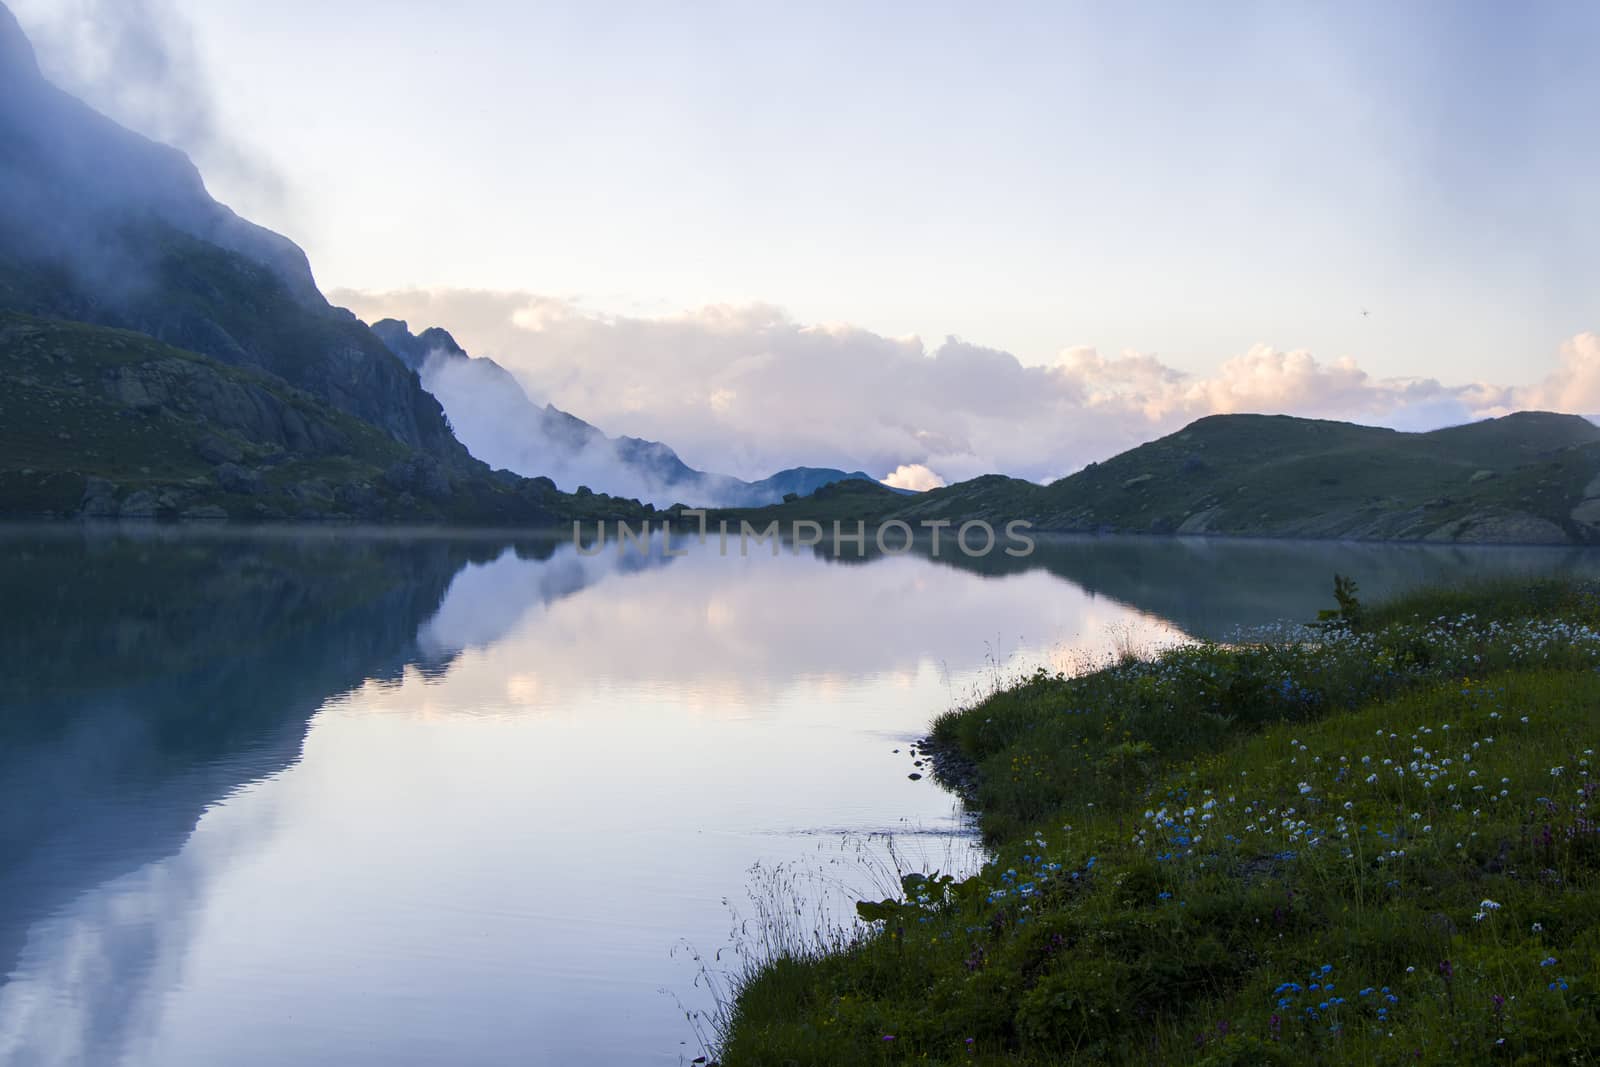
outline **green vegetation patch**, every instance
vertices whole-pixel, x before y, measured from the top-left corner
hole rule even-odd
[[[383,430],[272,374],[228,364],[168,345],[136,332],[0,311],[0,517],[327,519],[532,525],[567,518],[638,518],[654,511],[635,502],[594,494],[581,498],[559,493],[549,479],[525,479],[467,460],[450,465],[412,449]]]
[[[1600,536],[1600,429],[1584,418],[1543,412],[1524,412],[1427,433],[1409,433],[1328,421],[1248,414],[1213,416],[1044,486],[993,474],[910,497],[858,495],[850,507],[800,500],[784,518],[889,520],[1030,521],[1039,530],[1499,543],[1588,543]]]
[[[1600,699],[1600,599],[1593,588],[1545,583],[1430,595],[1364,612],[1359,631],[1340,618],[1321,628],[1292,628],[1234,645],[1195,644],[1072,679],[1041,674],[939,722],[935,740],[978,764],[978,799],[995,858],[970,879],[908,877],[898,898],[861,906],[872,932],[833,954],[777,960],[747,978],[729,1019],[724,1064],[919,1063],[1585,1063],[1600,1057],[1600,831],[1593,819]]]

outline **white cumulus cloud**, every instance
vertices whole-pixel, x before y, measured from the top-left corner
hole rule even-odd
[[[609,432],[665,441],[693,466],[755,479],[796,464],[892,472],[887,481],[916,489],[996,471],[1045,482],[1213,413],[1264,412],[1356,421],[1413,430],[1434,428],[1530,407],[1584,414],[1600,411],[1600,335],[1582,333],[1563,345],[1549,374],[1525,383],[1443,383],[1433,378],[1379,377],[1349,358],[1322,359],[1308,351],[1257,345],[1203,374],[1184,373],[1150,353],[1068,348],[1047,365],[1026,365],[1009,353],[953,337],[934,347],[915,337],[890,338],[855,326],[800,324],[772,305],[717,306],[656,318],[594,314],[565,299],[520,292],[425,290],[372,293],[346,290],[332,295],[369,321],[386,316],[447,328],[474,354],[491,356],[517,375],[531,396],[579,415]]]
[[[903,464],[881,480],[886,484],[892,487],[920,492],[943,487],[947,484],[943,478],[923,464]]]

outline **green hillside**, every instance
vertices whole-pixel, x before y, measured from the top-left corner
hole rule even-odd
[[[543,523],[570,517],[641,513],[634,503],[558,493],[548,481],[492,472],[470,460],[447,464],[273,375],[237,367],[160,343],[139,333],[0,311],[0,517],[178,517],[247,520],[322,519]]]
[[[1155,532],[1218,532],[1415,539],[1560,541],[1580,538],[1571,515],[1600,466],[1600,429],[1575,416],[1525,413],[1427,434],[1410,434],[1287,417],[1223,416],[1202,420],[1176,434],[1131,451],[1046,488],[1039,509],[1051,525],[1078,528],[1106,525]]]
[[[881,521],[986,520],[998,527],[1014,519],[1029,520],[1038,530],[1501,543],[1589,543],[1600,539],[1600,428],[1578,416],[1527,412],[1427,433],[1411,433],[1289,416],[1215,415],[1046,486],[993,474],[907,499],[852,483],[833,494],[747,514],[760,518]]]

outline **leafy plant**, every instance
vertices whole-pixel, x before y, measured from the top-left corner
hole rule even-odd
[[[1318,622],[1327,625],[1341,625],[1353,630],[1361,629],[1365,622],[1365,609],[1358,597],[1358,586],[1353,578],[1334,574],[1334,596],[1338,606],[1334,609],[1324,609],[1318,613]]]

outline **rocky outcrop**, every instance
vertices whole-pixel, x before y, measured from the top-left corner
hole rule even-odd
[[[395,491],[411,493],[421,498],[437,501],[447,499],[453,491],[453,485],[449,475],[443,466],[426,457],[411,457],[390,467],[384,474],[384,480],[387,486]]]
[[[1581,497],[1570,513],[1570,519],[1589,533],[1600,539],[1600,473],[1586,484]]]
[[[1542,545],[1557,545],[1571,543],[1571,538],[1560,526],[1546,519],[1523,513],[1509,513],[1469,519],[1463,522],[1453,539],[1463,543]]]
[[[1210,531],[1211,523],[1219,516],[1221,509],[1217,507],[1210,507],[1186,516],[1178,526],[1174,532],[1180,535],[1197,535],[1204,534]]]
[[[371,330],[406,366],[415,371],[421,371],[429,357],[437,353],[448,357],[471,358],[449,332],[437,327],[425,329],[421,334],[412,335],[407,322],[390,318],[377,321],[370,326]]]
[[[116,518],[119,514],[120,508],[114,483],[104,478],[91,477],[86,480],[86,487],[79,506],[79,515],[84,518],[97,519]]]
[[[233,376],[225,376],[200,361],[171,358],[149,363],[127,364],[109,370],[102,383],[107,399],[137,411],[154,412],[166,408],[193,415],[202,415],[215,427],[238,434],[250,441],[304,454],[343,453],[350,449],[349,437],[329,422],[310,419],[299,409],[264,386]],[[237,446],[230,447],[214,433],[206,438],[209,453],[240,458]]]
[[[212,474],[219,489],[225,492],[245,496],[255,496],[263,490],[263,479],[260,472],[232,463],[225,462],[219,465]]]

